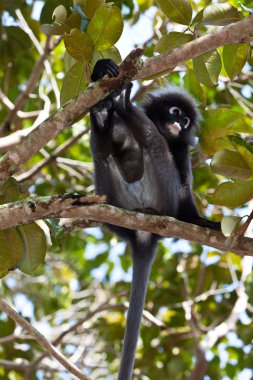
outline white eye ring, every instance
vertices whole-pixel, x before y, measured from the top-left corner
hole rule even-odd
[[[171,107],[169,110],[169,112],[170,114],[179,115],[181,114],[181,110],[177,107]]]
[[[190,122],[190,119],[188,117],[184,117],[183,122],[184,123],[184,127],[185,129],[189,126]]]

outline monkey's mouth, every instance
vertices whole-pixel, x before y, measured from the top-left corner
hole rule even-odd
[[[168,123],[167,126],[168,129],[171,134],[175,136],[178,136],[181,130],[181,127],[179,123],[177,122],[173,122],[175,123]]]

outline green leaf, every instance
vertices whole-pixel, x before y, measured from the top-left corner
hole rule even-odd
[[[70,55],[78,61],[83,62],[87,62],[91,59],[93,52],[93,43],[88,33],[84,32],[79,29],[72,29],[70,33],[71,34],[65,34],[63,38],[66,49]]]
[[[173,21],[184,25],[190,25],[192,17],[192,8],[190,2],[187,0],[156,0],[156,2],[159,7],[166,16]]]
[[[224,216],[222,219],[221,224],[221,228],[222,232],[225,237],[229,237],[234,234],[237,229],[238,229],[240,222],[242,218],[237,216]]]
[[[192,35],[187,34],[178,32],[171,32],[160,39],[155,47],[154,51],[160,53],[168,52],[194,39]]]
[[[78,61],[69,54],[68,51],[65,51],[64,56],[64,67],[66,72],[75,64],[78,62]]]
[[[18,182],[12,177],[9,178],[9,179],[4,182],[0,185],[0,204],[9,203],[14,202],[20,199],[20,187]]]
[[[46,237],[44,231],[35,223],[26,225],[20,226],[19,225],[18,229],[22,238],[24,247],[24,257],[22,261],[19,266],[19,269],[23,272],[27,274],[32,274],[37,267],[44,262],[45,257],[47,249]]]
[[[232,44],[226,45],[223,48],[223,58],[224,66],[228,75],[231,80],[237,75],[240,73],[246,62],[248,57],[249,45],[245,43],[240,43],[236,44]]]
[[[233,136],[228,136],[229,140],[231,143],[240,154],[243,158],[247,164],[249,168],[253,171],[253,146],[248,143],[240,137],[235,135]]]
[[[253,173],[250,169],[245,161],[241,155],[236,151],[230,150],[224,149],[226,150],[221,150],[215,153],[212,160],[211,165],[212,169],[216,174],[220,174],[229,177],[241,180],[244,180],[250,177]]]
[[[215,192],[206,196],[208,202],[213,204],[225,206],[231,208],[233,208],[241,206],[253,198],[253,180],[249,180],[244,182],[229,182],[223,183],[219,185]]]
[[[248,62],[252,67],[253,65],[253,50],[251,46],[248,58]]]
[[[98,8],[95,13],[88,26],[87,30],[95,45],[95,50],[100,50],[107,49],[114,45],[117,42],[121,35],[123,30],[123,21],[122,16],[120,10],[116,6],[112,6],[108,4],[105,4]]]
[[[222,66],[222,64],[220,56],[218,52],[219,51],[214,50],[209,52],[208,52],[199,56],[195,58],[193,58],[193,67],[199,81],[203,84],[209,87],[216,86],[217,84],[218,79]]]
[[[140,11],[140,12],[144,12],[153,5],[153,0],[137,0],[137,3],[139,7]]]
[[[102,5],[105,4],[105,0],[74,0],[74,4],[76,5],[80,5],[84,13],[88,18],[92,18],[93,17],[96,10],[98,8]]]
[[[62,86],[61,91],[60,97],[61,105],[65,104],[67,101],[75,97],[80,94],[83,90],[83,89],[87,87],[87,80],[85,72],[85,65],[82,63],[78,62],[72,66],[65,76]]]
[[[194,71],[189,69],[188,69],[183,79],[184,81],[184,88],[193,95],[196,100],[200,103],[200,107],[202,108],[203,107],[204,109],[206,102],[206,96],[204,91],[198,80],[196,75]]]
[[[8,229],[0,231],[0,278],[4,277],[9,271],[15,269],[23,258],[23,244],[17,229],[13,228],[12,229]]]
[[[203,120],[202,127],[200,133],[200,142],[202,150],[208,155],[213,155],[217,151],[221,149],[227,148],[231,148],[231,144],[226,136],[232,134],[235,132],[239,132],[250,133],[252,130],[251,122],[251,118],[247,116],[240,112],[229,109],[221,108],[217,109],[210,109],[203,112]]]
[[[241,19],[240,14],[237,9],[230,5],[226,3],[222,3],[224,4],[212,4],[207,7],[198,14],[195,18],[194,22],[199,22],[199,26],[203,24],[208,25],[213,25],[224,26],[235,22],[240,20]]]

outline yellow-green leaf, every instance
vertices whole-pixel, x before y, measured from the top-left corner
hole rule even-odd
[[[92,40],[88,33],[84,32],[79,29],[72,29],[70,33],[71,34],[65,34],[63,38],[65,46],[69,54],[78,61],[83,62],[83,63],[88,61],[91,59],[93,52],[93,48],[94,48]]]
[[[221,59],[219,54],[218,51],[214,50],[209,52],[208,52],[199,56],[195,58],[193,58],[193,67],[199,81],[203,84],[209,87],[216,86],[217,84],[218,79],[222,66]]]
[[[13,229],[8,229],[0,231],[0,278],[4,276],[11,270],[16,269],[23,257],[23,247],[22,240],[16,228],[11,228]]]
[[[225,237],[228,237],[235,233],[235,232],[239,226],[241,219],[241,217],[235,216],[224,216],[222,219],[221,224],[221,228],[222,232]]]
[[[156,0],[156,2],[159,7],[166,16],[173,21],[184,25],[190,25],[192,17],[192,8],[190,2],[187,0]]]
[[[224,26],[235,22],[240,20],[240,14],[237,9],[230,5],[226,3],[218,4],[219,3],[215,4],[212,4],[208,6],[196,16],[195,21],[199,22],[200,24],[211,25],[215,25]]]
[[[63,23],[67,18],[67,13],[66,8],[62,5],[58,5],[60,6],[56,7],[53,13],[52,17],[55,21],[55,22],[59,23]]]
[[[75,97],[80,94],[87,85],[87,80],[85,72],[85,64],[81,63],[82,62],[78,62],[72,66],[66,74],[62,85],[60,97],[61,103],[61,105],[65,104],[67,101]]]
[[[232,132],[241,132],[248,133],[252,132],[251,118],[240,112],[225,108],[220,108],[216,109],[210,109],[204,112],[203,113],[203,120],[202,127],[200,131],[200,144],[202,149],[205,153],[209,155],[213,155],[217,151],[221,149],[227,148],[231,148],[231,144],[226,136],[234,133]]]
[[[205,108],[206,102],[206,94],[198,80],[196,75],[194,71],[190,69],[188,69],[183,79],[184,81],[184,88],[194,96],[194,97],[199,103],[200,108]]]
[[[160,53],[168,52],[188,42],[193,40],[193,36],[188,34],[177,32],[171,32],[160,39],[155,47],[154,51]]]
[[[15,202],[15,201],[19,200],[20,196],[20,190],[19,183],[12,177],[9,178],[9,179],[4,182],[0,185],[0,204]]]
[[[253,149],[252,145],[248,143],[240,137],[235,135],[233,136],[228,136],[229,140],[235,148],[243,158],[247,164],[249,168],[253,171]]]
[[[74,4],[76,5],[80,5],[84,13],[88,18],[92,18],[93,17],[96,10],[98,8],[102,5],[105,4],[105,0],[74,0]]]
[[[231,80],[237,75],[240,73],[246,62],[248,57],[249,45],[246,43],[240,43],[236,44],[232,44],[226,45],[223,48],[223,58],[224,66],[228,75]]]
[[[215,173],[219,174],[236,179],[243,180],[248,178],[253,175],[253,171],[249,167],[241,155],[236,151],[225,149],[223,150],[217,151],[213,157],[211,164],[212,169]]]
[[[122,16],[120,10],[115,6],[111,6],[110,4],[106,4],[99,7],[96,11],[88,26],[87,31],[94,43],[95,50],[100,50],[107,49],[114,45],[117,42],[121,35],[123,30],[123,21]]]
[[[24,255],[23,259],[19,265],[20,270],[27,274],[32,274],[37,267],[44,262],[45,257],[47,248],[45,233],[36,223],[20,226],[18,228],[23,241]]]
[[[225,206],[231,208],[233,208],[241,206],[253,198],[253,180],[248,180],[243,182],[240,181],[236,182],[226,182],[219,185],[215,192],[206,196],[208,202],[213,204]]]

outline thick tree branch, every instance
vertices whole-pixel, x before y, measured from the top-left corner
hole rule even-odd
[[[114,89],[119,87],[122,83],[131,81],[133,78],[138,79],[147,77],[169,69],[185,60],[192,58],[229,43],[241,42],[253,32],[253,15],[242,20],[225,28],[220,28],[217,32],[201,37],[194,41],[186,44],[178,49],[174,49],[171,53],[166,53],[146,61],[143,68],[138,67],[138,59],[141,55],[141,50],[139,49],[131,53],[123,63],[121,67],[121,73],[118,78],[104,79],[97,84],[89,88],[85,93],[81,94],[67,103],[54,114],[42,123],[25,138],[22,143],[8,152],[0,161],[0,181],[10,176],[25,162],[62,131],[66,127],[72,124],[82,116],[87,113],[89,109]]]
[[[157,74],[173,67],[185,61],[193,58],[224,45],[235,43],[243,43],[252,32],[253,34],[253,14],[243,20],[220,29],[217,32],[208,34],[171,51],[171,52],[162,54],[153,58],[146,60],[142,69],[137,74],[134,79],[142,79]]]
[[[227,245],[226,240],[221,233],[213,230],[204,228],[191,224],[182,222],[170,217],[165,216],[147,215],[117,208],[106,204],[93,204],[104,202],[106,197],[91,196],[89,197],[73,194],[68,194],[63,196],[45,197],[7,204],[0,206],[0,229],[5,229],[23,224],[27,224],[40,219],[61,218],[81,218],[114,224],[120,226],[136,230],[141,230],[155,233],[163,237],[171,237],[183,239],[198,243],[202,245],[207,245],[223,251],[231,251],[238,255],[242,256],[246,255],[253,256],[253,239],[242,237],[238,239],[234,239],[230,245]]]

